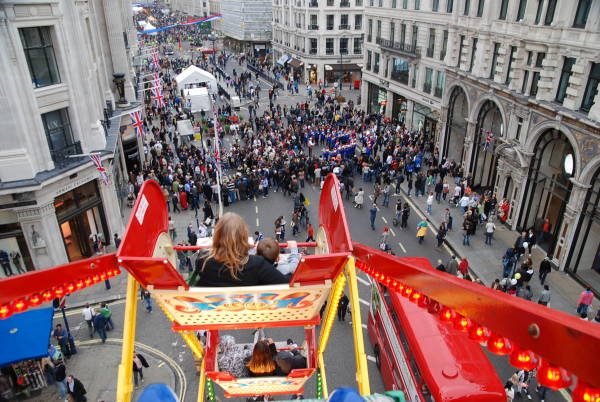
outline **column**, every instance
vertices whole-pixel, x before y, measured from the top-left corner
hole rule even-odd
[[[103,208],[108,226],[109,233],[106,234],[107,238],[112,240],[114,234],[118,233],[121,238],[125,228],[123,222],[123,218],[117,195],[117,191],[115,187],[115,182],[112,174],[109,175],[109,184],[106,185],[99,181],[98,186],[103,205]],[[119,163],[116,160],[115,163]]]
[[[600,84],[598,84],[597,91],[597,93],[594,99],[594,104],[590,110],[589,114],[588,115],[589,118],[596,121],[600,121]]]
[[[570,179],[573,185],[570,193],[569,200],[564,212],[564,216],[557,243],[553,252],[555,260],[558,260],[559,270],[564,271],[566,261],[570,247],[574,246],[572,241],[574,237],[577,225],[578,218],[583,208],[582,207],[585,197],[590,186],[579,182],[573,178]]]
[[[386,98],[387,103],[385,111],[385,117],[388,118],[393,118],[392,114],[394,103],[393,101],[394,93],[388,89],[386,92],[387,97]]]
[[[35,268],[41,269],[67,263],[68,257],[63,240],[61,230],[57,220],[53,203],[50,203],[39,207],[17,210],[17,219],[21,225],[28,248]]]
[[[448,106],[443,104],[442,103],[440,114],[440,134],[438,138],[437,145],[438,150],[437,157],[441,161],[446,150],[444,145],[446,140],[447,132]]]
[[[586,85],[587,83],[585,74],[586,68],[590,62],[588,59],[582,58],[577,58],[575,63],[572,68],[572,74],[569,80],[569,85],[566,92],[566,98],[564,99],[563,106],[572,110],[578,110],[581,102],[579,95],[585,91]]]
[[[406,127],[411,128],[415,128],[416,130],[416,127],[412,127],[413,118],[414,106],[414,101],[407,99],[407,106],[405,123]]]
[[[116,5],[114,1],[108,0],[103,0],[104,13],[111,58],[113,67],[112,72],[125,74],[125,97],[130,102],[136,100],[132,82],[123,35],[124,30],[121,18],[121,9]]]
[[[464,144],[463,155],[463,159],[462,166],[466,174],[471,162],[472,150],[472,146],[475,133],[475,122],[470,120],[466,120],[467,124],[467,129]]]

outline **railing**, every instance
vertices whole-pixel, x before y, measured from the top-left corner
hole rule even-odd
[[[332,48],[330,49],[326,49],[326,55],[333,55],[334,52]]]
[[[443,88],[435,87],[434,92],[434,96],[441,98],[443,93]]]
[[[332,30],[334,29],[334,25],[327,25],[326,28],[328,30]]]
[[[316,55],[318,51],[317,49],[310,49],[309,54],[314,55]]]
[[[409,56],[416,57],[420,57],[420,53],[418,47],[411,44],[404,43],[398,42],[394,42],[377,36],[376,40],[376,44],[384,48],[398,52]]]
[[[362,30],[362,25],[356,25],[355,28],[355,30]]]
[[[258,73],[258,75],[273,85],[279,88],[283,88],[283,84],[276,79],[268,75],[254,66],[248,63],[247,68],[251,71],[255,73]]]
[[[310,30],[318,30],[319,28],[319,26],[317,25],[312,24],[314,25],[309,25],[308,28]]]
[[[432,87],[430,83],[425,83],[423,89],[423,91],[427,93],[431,93],[431,89]]]
[[[409,79],[409,75],[408,71],[396,72],[392,70],[390,77],[394,80],[403,84],[408,85]]]
[[[310,2],[309,5],[309,7],[314,8],[318,8],[318,2]]]
[[[434,55],[434,48],[427,48],[427,53],[426,51],[427,57],[433,57]]]
[[[444,61],[442,60],[444,60],[446,55],[446,51],[444,50],[442,50],[440,56],[440,60]]]
[[[51,156],[56,168],[62,168],[69,165],[74,162],[81,159],[83,157],[69,157],[73,155],[78,155],[82,153],[81,144],[79,141],[62,148],[54,150],[50,150]]]
[[[340,2],[340,7],[350,7],[350,2],[348,1],[344,1]]]
[[[348,30],[350,29],[350,25],[348,24],[340,24],[339,27],[340,30]]]

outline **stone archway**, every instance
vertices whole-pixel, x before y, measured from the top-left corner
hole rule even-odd
[[[504,132],[504,121],[499,106],[493,101],[488,99],[482,104],[477,117],[476,125],[469,170],[471,174],[473,188],[484,189],[491,189],[494,185],[496,177],[497,159],[496,149],[498,142],[498,138],[503,136]]]
[[[467,95],[464,90],[460,86],[456,86],[452,90],[449,101],[446,129],[443,147],[443,156],[449,160],[454,160],[460,166],[464,156],[463,152],[465,140],[467,133],[467,118],[469,114]]]

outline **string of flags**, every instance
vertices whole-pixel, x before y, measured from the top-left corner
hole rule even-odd
[[[130,113],[129,114],[132,121],[132,126],[134,127],[136,134],[136,136],[141,137],[145,136],[144,135],[143,123],[142,114],[142,110],[138,110]]]
[[[109,183],[109,178],[105,168],[103,166],[99,155],[97,154],[90,154],[90,157],[95,165],[98,172],[99,172],[101,181],[104,183],[102,184],[108,185]]]

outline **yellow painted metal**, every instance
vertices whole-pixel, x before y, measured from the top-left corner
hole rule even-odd
[[[204,396],[205,392],[206,374],[205,365],[205,361],[203,358],[201,365],[199,380],[199,385],[197,402],[204,402],[205,400]]]
[[[359,393],[364,396],[370,394],[370,387],[366,354],[364,348],[364,344],[362,322],[360,311],[360,305],[358,288],[357,283],[357,276],[355,266],[355,261],[354,257],[350,257],[346,265],[345,269],[348,280],[349,296],[352,313],[352,324],[354,336],[354,342],[356,365],[357,372],[356,377]]]
[[[198,359],[202,359],[204,354],[204,349],[201,343],[198,339],[195,333],[191,331],[184,331],[179,333],[180,334],[190,349]]]
[[[324,318],[322,318],[320,337],[319,338],[318,353],[322,354],[326,347],[334,320],[337,314],[338,304],[344,288],[346,280],[345,274],[341,273],[339,274],[334,283],[330,292],[326,309],[324,313]]]
[[[117,402],[130,402],[133,389],[132,378],[133,372],[132,368],[135,339],[137,304],[137,297],[138,283],[129,273],[128,276],[126,302],[123,329],[123,338],[121,362],[118,368],[117,395]]]
[[[323,355],[322,353],[317,356],[318,358],[318,364],[321,376],[321,382],[323,399],[328,399],[329,395],[328,394],[327,381],[325,371],[326,373]]]

